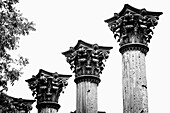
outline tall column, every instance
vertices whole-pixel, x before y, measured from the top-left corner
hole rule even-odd
[[[159,17],[162,13],[163,12],[154,12],[146,11],[146,9],[137,9],[127,4],[125,4],[125,5],[121,12],[119,13],[115,13],[113,17],[104,21],[109,24],[108,25],[110,29],[114,34],[115,39],[117,36],[120,47],[119,51],[122,55],[122,62],[123,66],[122,71],[123,76],[122,79],[123,104],[123,113],[148,113],[148,100],[147,87],[146,74],[145,57],[148,51],[149,51],[148,44],[149,43],[153,33],[152,28],[153,28],[157,25]]]
[[[37,104],[36,106],[38,110],[38,113],[57,113],[60,107],[59,103],[58,105],[58,100],[61,92],[63,92],[63,87],[66,87],[68,83],[67,82],[66,80],[72,76],[70,75],[64,75],[56,73],[52,73],[45,71],[41,69],[40,69],[39,73],[35,76],[34,75],[29,79],[25,81],[28,82],[29,86],[33,93],[32,94],[33,96],[36,95],[35,99],[37,100]]]
[[[71,68],[75,74],[75,82],[77,87],[76,88],[77,95],[76,98],[76,113],[96,113],[98,112],[97,105],[97,87],[100,82],[100,73],[101,75],[103,68],[104,70],[104,65],[103,60],[105,60],[108,58],[109,50],[113,48],[111,47],[107,47],[99,46],[96,44],[92,45],[81,40],[79,40],[77,44],[74,48],[72,46],[68,51],[61,53],[66,56],[67,60],[67,61],[71,66]]]

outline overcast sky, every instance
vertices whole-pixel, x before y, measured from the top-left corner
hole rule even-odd
[[[102,46],[112,46],[113,48],[105,65],[106,65],[101,76],[101,82],[98,87],[98,111],[105,111],[108,113],[123,113],[122,86],[122,57],[119,51],[119,46],[104,20],[105,20],[113,16],[115,12],[119,13],[125,4],[130,4],[130,5],[140,9],[145,8],[150,11],[160,11],[164,13],[161,15],[158,24],[154,30],[154,34],[149,45],[149,51],[146,57],[146,72],[148,87],[148,95],[149,113],[169,113],[170,111],[169,107],[170,97],[170,60],[169,47],[170,49],[169,25],[170,15],[169,0],[116,0],[54,0],[20,0],[20,2],[17,6],[17,9],[20,9],[23,14],[23,16],[36,23],[36,31],[30,33],[30,36],[21,37],[20,48],[17,52],[25,57],[29,58],[30,64],[24,69],[24,73],[20,80],[16,82],[14,86],[9,88],[8,94],[15,97],[29,99],[33,99],[31,90],[28,87],[28,85],[25,80],[38,73],[39,69],[43,69],[50,72],[57,72],[61,74],[72,74],[73,77],[68,80],[69,85],[65,88],[65,93],[60,95],[59,102],[61,106],[58,113],[69,113],[72,111],[76,110],[76,84],[74,83],[74,75],[70,69],[70,65],[66,62],[66,58],[60,53],[69,49],[70,46],[75,46],[79,39],[92,44],[96,43]],[[38,113],[34,103],[32,113]]]

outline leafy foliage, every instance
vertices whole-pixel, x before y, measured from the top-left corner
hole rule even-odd
[[[18,37],[22,35],[24,36],[29,34],[29,31],[35,31],[34,24],[33,22],[29,22],[27,18],[22,17],[22,13],[13,6],[17,3],[19,3],[19,0],[0,0],[0,86],[3,87],[3,90],[7,90],[7,83],[9,80],[12,85],[13,85],[15,80],[18,80],[22,73],[21,71],[23,67],[24,66],[25,66],[29,63],[27,58],[20,56],[19,59],[13,59],[9,53],[8,52],[8,51],[12,50],[16,50],[19,46],[18,44],[19,44],[20,37]],[[21,67],[18,69],[15,68],[15,66],[13,66],[13,63]]]

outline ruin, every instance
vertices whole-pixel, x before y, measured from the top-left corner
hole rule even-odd
[[[102,72],[104,68],[104,62],[109,56],[109,51],[113,48],[111,47],[98,46],[97,44],[92,44],[94,45],[85,42],[81,40],[79,40],[75,47],[69,47],[71,48],[67,51],[62,53],[66,58],[71,67],[70,67],[73,71],[74,74],[75,72],[75,80],[74,80],[76,84],[76,95],[77,93],[76,100],[76,113],[98,113],[97,100],[97,87],[99,84],[101,80],[100,79],[100,75]]]
[[[161,12],[154,12],[148,11],[145,9],[138,9],[131,6],[127,4],[125,4],[123,9],[122,9],[120,13],[115,13],[113,17],[109,19],[105,20],[105,22],[109,24],[108,25],[110,29],[113,33],[115,38],[117,38],[118,36],[117,42],[119,42],[120,48],[119,50],[122,55],[122,72],[123,78],[122,76],[123,104],[123,113],[148,113],[148,102],[147,85],[146,74],[145,57],[148,51],[149,51],[148,42],[149,44],[153,34],[152,28],[153,29],[158,24],[159,16],[163,13]]]
[[[153,34],[153,30],[158,23],[159,16],[163,14],[162,12],[156,12],[148,11],[144,8],[142,9],[138,9],[129,5],[130,4],[125,4],[122,10],[118,13],[114,13],[114,16],[111,18],[104,21],[108,24],[108,26],[113,33],[115,38],[120,46],[119,52],[122,54],[122,86],[123,108],[123,113],[148,113],[148,98],[147,87],[146,70],[145,57],[149,51],[148,42],[149,44]],[[75,77],[74,81],[76,84],[76,109],[73,113],[105,113],[105,111],[98,111],[98,106],[97,87],[101,81],[100,76],[105,66],[104,62],[108,59],[110,51],[112,47],[99,46],[98,44],[90,44],[79,39],[78,42],[73,48],[71,46],[69,50],[62,53],[66,58],[66,60],[70,65],[70,69],[74,71]],[[31,90],[33,95],[37,101],[36,109],[37,108],[39,113],[57,113],[60,107],[59,101],[59,97],[64,88],[68,85],[67,80],[73,75],[68,75],[58,74],[57,72],[53,73],[40,69],[37,75],[33,75],[29,80],[25,80],[28,84]],[[15,98],[7,95],[7,94],[0,92],[0,112],[9,113],[29,113],[32,109],[32,105],[36,100],[30,100],[19,98]],[[14,112],[10,112],[11,109]]]

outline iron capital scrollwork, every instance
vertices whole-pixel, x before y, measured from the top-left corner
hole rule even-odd
[[[119,13],[115,13],[113,17],[104,21],[107,23],[111,31],[112,31],[116,40],[117,36],[118,38],[117,42],[119,42],[119,45],[122,46],[126,44],[135,43],[139,43],[143,44],[147,46],[150,41],[150,40],[152,37],[153,33],[152,28],[153,30],[158,23],[159,17],[162,13],[163,12],[150,12],[143,8],[144,9],[137,9],[127,4],[125,4],[125,5],[121,12]]]
[[[105,64],[104,66],[104,62],[109,56],[109,49],[110,51],[111,47],[106,47],[98,46],[98,44],[89,44],[80,40],[79,40],[78,44],[74,47],[70,47],[70,50],[66,52],[62,53],[66,56],[67,60],[67,61],[70,65],[70,67],[73,71],[74,74],[75,72],[75,76],[78,77],[82,75],[94,75],[100,77],[98,76],[102,73],[102,69],[103,71]]]
[[[65,88],[68,84],[67,79],[72,76],[70,75],[62,75],[55,72],[56,73],[52,73],[42,70],[41,68],[39,72],[36,76],[33,75],[31,79],[26,80],[26,82],[28,82],[29,87],[32,91],[33,92],[32,95],[36,97],[34,98],[37,99],[37,106],[39,106],[39,104],[45,103],[54,103],[58,105],[58,100],[61,92],[63,92],[63,88]],[[51,104],[53,105],[55,104]]]

